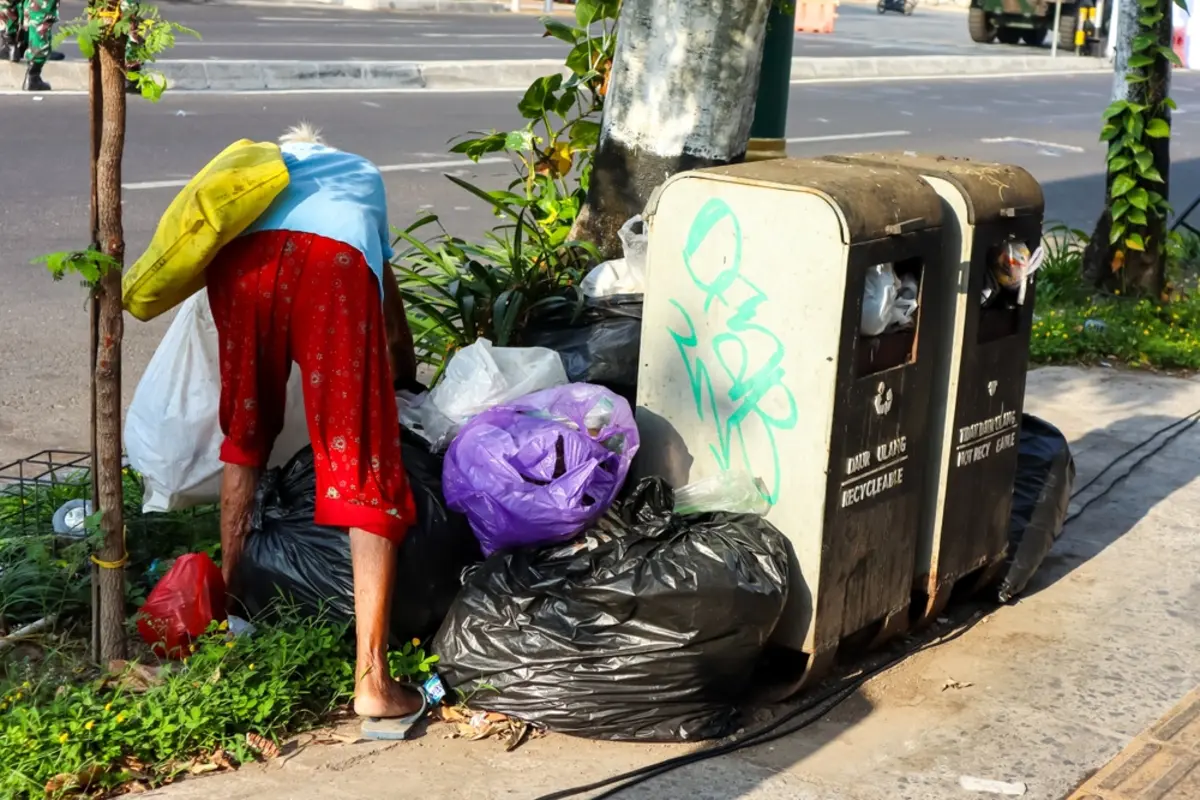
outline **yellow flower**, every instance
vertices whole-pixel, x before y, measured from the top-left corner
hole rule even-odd
[[[112,707],[112,703],[107,703],[104,708],[105,712],[111,712]]]
[[[1119,296],[1121,294],[1120,290],[1114,290],[1114,294]]]
[[[252,671],[255,669],[255,664],[251,663],[248,667],[249,670]]]
[[[219,630],[223,631],[228,630],[229,624],[227,620],[222,620],[219,625]]]
[[[64,744],[68,741],[69,737],[69,733],[62,733],[58,738],[59,744]]]
[[[419,647],[421,643],[419,639],[420,638],[413,638],[412,641],[412,645],[415,647]]]
[[[1149,333],[1148,329],[1143,329],[1143,335],[1149,335]]]
[[[196,645],[193,644],[189,645],[189,652],[194,654],[195,650],[195,646]]]
[[[30,689],[32,684],[28,681],[23,682],[23,683],[21,688],[26,689]]]
[[[88,721],[85,725],[85,730],[89,731],[93,729],[95,724],[94,721]]]
[[[232,641],[228,641],[225,646],[228,648],[233,648],[234,646],[234,642]]]
[[[19,691],[13,695],[13,701],[19,700],[23,697],[23,693]]]
[[[125,719],[125,715],[122,713],[118,713],[117,717],[115,719],[117,723],[122,723]]]
[[[1068,336],[1065,332],[1062,336],[1063,339],[1068,339]]]

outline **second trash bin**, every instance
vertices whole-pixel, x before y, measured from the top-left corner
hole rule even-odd
[[[925,440],[933,362],[925,353],[924,310],[942,305],[945,282],[929,276],[940,268],[941,202],[929,185],[907,170],[788,159],[688,172],[671,177],[651,202],[648,283],[644,303],[637,418],[644,442],[636,473],[663,475],[676,487],[738,469],[762,480],[771,509],[767,518],[790,540],[796,557],[789,583],[789,608],[776,630],[775,642],[808,655],[808,675],[817,676],[829,666],[841,641],[855,634],[883,640],[907,627],[925,464],[912,450]]]
[[[1005,564],[1019,430],[1023,406],[1034,301],[1034,282],[1022,292],[1012,272],[1012,258],[1028,258],[1041,244],[1044,201],[1040,185],[1025,169],[1015,166],[912,153],[873,153],[830,158],[845,163],[902,168],[924,177],[944,202],[944,263],[938,273],[953,300],[923,316],[928,342],[937,346],[928,448],[930,468],[915,571],[914,617],[928,623],[946,607],[955,586],[966,579],[966,589],[980,588],[999,579]]]

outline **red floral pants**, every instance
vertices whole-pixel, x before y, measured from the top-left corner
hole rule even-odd
[[[317,478],[316,524],[359,529],[399,542],[415,518],[414,502],[401,461],[399,420],[390,373],[379,282],[357,249],[317,235],[271,230],[242,237],[226,246],[206,271],[210,303],[219,338],[221,383],[220,424],[225,437],[220,456],[225,463],[261,468],[267,464],[274,441],[282,429],[287,384],[293,360],[299,365],[304,384],[304,398]]]

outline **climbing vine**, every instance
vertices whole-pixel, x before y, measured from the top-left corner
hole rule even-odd
[[[1127,250],[1143,252],[1152,247],[1161,252],[1163,243],[1154,241],[1156,229],[1160,234],[1171,211],[1165,192],[1165,179],[1155,164],[1155,141],[1170,137],[1170,111],[1176,108],[1175,102],[1167,96],[1165,82],[1169,69],[1163,69],[1162,61],[1181,67],[1181,61],[1171,48],[1162,44],[1159,33],[1171,6],[1157,0],[1137,0],[1140,9],[1137,32],[1133,38],[1126,79],[1131,87],[1129,98],[1113,102],[1105,112],[1101,140],[1108,143],[1107,162],[1112,220],[1109,243],[1114,249],[1112,268],[1117,271],[1124,262]],[[1186,9],[1186,0],[1173,0],[1177,4]]]

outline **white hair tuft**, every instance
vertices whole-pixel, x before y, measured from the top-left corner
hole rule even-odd
[[[325,144],[321,135],[321,131],[310,123],[302,121],[298,124],[288,129],[279,139],[280,144],[299,143],[304,143]]]

